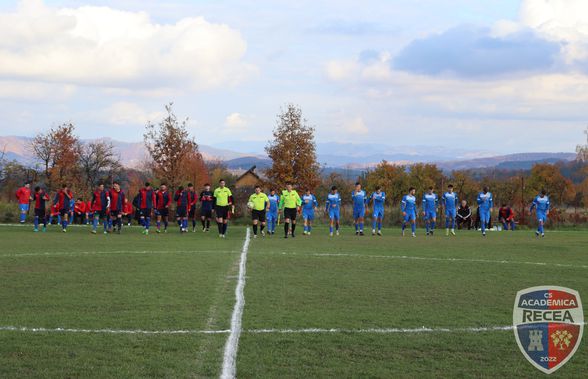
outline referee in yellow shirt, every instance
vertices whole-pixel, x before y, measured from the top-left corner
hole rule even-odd
[[[283,190],[280,200],[280,209],[283,209],[284,213],[284,230],[285,234],[284,238],[288,238],[288,234],[290,225],[291,222],[291,236],[295,238],[296,217],[302,203],[302,201],[297,191],[293,190],[291,183],[286,183],[286,190]]]
[[[229,188],[226,187],[224,179],[220,179],[219,183],[219,187],[214,190],[213,195],[214,202],[215,207],[216,219],[219,232],[219,237],[225,238],[226,233],[227,229],[228,217],[230,208],[233,204],[233,198],[232,193]]]
[[[255,186],[255,193],[250,196],[247,206],[251,209],[254,238],[257,238],[258,224],[261,223],[260,228],[261,235],[265,236],[264,230],[266,223],[266,211],[269,207],[269,199],[267,195],[261,191],[261,187],[258,185]]]

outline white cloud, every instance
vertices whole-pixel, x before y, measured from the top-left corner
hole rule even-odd
[[[225,120],[225,126],[230,129],[242,129],[246,127],[247,125],[247,121],[245,117],[241,114],[239,113],[232,113],[226,117]]]
[[[129,102],[117,102],[108,107],[100,112],[107,123],[118,125],[144,125],[148,122],[157,123],[164,117],[164,113],[156,111],[152,112],[147,111],[137,104]]]
[[[520,15],[521,23],[536,30],[546,38],[551,40],[565,42],[563,51],[565,61],[569,64],[579,60],[588,60],[588,2],[584,0],[524,0],[521,6]]]
[[[70,99],[76,92],[76,87],[72,85],[68,85],[52,83],[6,80],[0,80],[0,99],[36,101],[61,102]]]
[[[346,132],[353,134],[357,134],[361,135],[368,134],[369,130],[366,125],[362,117],[356,117],[349,120],[344,123],[344,128]]]
[[[247,49],[246,43],[238,31],[226,25],[211,23],[201,17],[186,17],[173,24],[159,24],[152,21],[147,13],[122,11],[106,7],[87,6],[55,9],[47,6],[40,0],[23,0],[13,13],[0,13],[0,76],[4,77],[105,87],[130,88],[188,87],[192,89],[204,89],[236,84],[255,72],[254,68],[241,61]]]

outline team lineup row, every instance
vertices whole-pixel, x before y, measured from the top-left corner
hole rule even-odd
[[[185,188],[181,186],[172,195],[164,183],[156,190],[147,182],[130,202],[118,182],[114,182],[111,189],[107,190],[101,183],[92,194],[92,200],[87,203],[76,199],[66,184],[53,197],[49,220],[46,213],[46,204],[51,199],[45,190],[37,186],[31,195],[30,183],[26,183],[16,193],[20,209],[20,222],[25,223],[31,200],[34,205],[34,231],[38,231],[41,224],[44,232],[52,216],[57,216],[64,233],[75,214],[85,214],[87,222],[92,219],[92,233],[96,234],[99,223],[103,222],[104,232],[121,232],[124,218],[136,213],[143,228],[143,234],[149,234],[152,216],[156,218],[156,232],[167,232],[171,205],[175,201],[175,218],[182,233],[188,232],[188,221],[192,220],[192,230],[196,228],[196,204],[200,201],[200,219],[203,231],[209,231],[211,219],[214,211],[220,238],[226,237],[228,222],[234,210],[234,199],[231,191],[222,178],[214,192],[207,183],[198,197],[191,183]],[[266,226],[270,235],[275,234],[276,225],[283,213],[284,227],[284,238],[295,237],[297,215],[301,214],[304,221],[304,235],[310,235],[319,203],[315,195],[308,188],[301,197],[289,182],[279,196],[274,188],[266,195],[259,186],[255,186],[255,192],[248,198],[247,207],[251,213],[254,238],[260,233],[264,235]],[[381,235],[386,193],[379,187],[369,196],[360,183],[356,183],[351,195],[355,233],[360,236],[364,236],[364,219],[370,205],[372,209],[372,235]],[[450,184],[440,199],[431,186],[422,198],[422,213],[425,223],[427,235],[433,235],[436,227],[437,215],[440,206],[444,210],[446,235],[455,235],[456,215],[459,198]],[[416,223],[418,208],[415,188],[411,187],[403,197],[400,206],[402,214],[402,236],[410,223],[412,236],[416,236]],[[331,236],[339,234],[342,197],[334,185],[326,197],[324,211],[330,220],[329,231]],[[494,204],[492,193],[485,186],[477,197],[482,236],[485,236]],[[550,208],[550,201],[545,191],[541,191],[531,203],[530,211],[536,210],[538,225],[536,236],[544,236],[544,227]]]

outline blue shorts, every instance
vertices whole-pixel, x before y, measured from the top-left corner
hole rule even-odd
[[[361,207],[363,208],[354,208],[353,211],[353,217],[354,219],[363,218],[365,215],[365,207]]]
[[[488,210],[480,210],[480,219],[482,222],[489,223],[490,219],[490,211]]]
[[[436,219],[437,215],[437,212],[434,210],[427,210],[429,211],[425,211],[425,215],[424,218],[425,220],[429,220]]]
[[[449,218],[455,219],[456,217],[456,210],[455,208],[453,209],[446,209],[445,212],[445,216]]]
[[[384,216],[384,208],[374,208],[373,213],[373,218],[377,219],[378,218],[383,218]]]
[[[277,222],[278,215],[277,211],[275,212],[268,212],[266,215],[266,220],[269,224],[269,222],[273,222],[275,219]]]
[[[537,212],[537,221],[545,223],[547,221],[547,217],[546,213]]]
[[[302,216],[304,220],[308,220],[313,221],[315,217],[314,211],[313,209],[307,210],[303,208],[302,211]]]
[[[340,218],[340,211],[337,207],[337,209],[330,209],[328,213],[329,213],[329,218],[332,220],[339,220]]]
[[[404,220],[405,222],[410,221],[416,220],[416,215],[415,211],[409,211],[404,213],[406,213],[405,217],[404,215]]]
[[[21,213],[26,212],[28,212],[29,208],[29,204],[19,204],[19,208],[21,212]]]

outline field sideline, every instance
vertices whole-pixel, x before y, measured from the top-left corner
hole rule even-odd
[[[440,229],[433,238],[425,238],[423,230],[417,230],[417,238],[400,237],[400,229],[384,229],[384,237],[356,237],[351,228],[344,228],[340,237],[329,237],[325,227],[313,228],[313,236],[285,240],[279,236],[251,239],[247,246],[245,226],[231,226],[226,240],[201,232],[182,235],[173,227],[168,234],[142,236],[138,228],[125,229],[122,235],[91,235],[88,228],[76,227],[63,234],[55,225],[46,233],[32,233],[30,226],[0,226],[0,377],[218,377],[227,362],[226,339],[237,338],[236,367],[237,377],[536,377],[540,374],[520,354],[511,328],[513,301],[518,289],[547,284],[574,288],[588,301],[588,231],[547,231],[547,238],[535,239],[532,231],[490,232],[484,240],[478,232],[458,231],[457,237],[445,237]],[[584,377],[588,369],[588,349],[584,340],[573,358],[552,377]],[[244,299],[238,335],[235,331],[235,292],[241,282]]]

